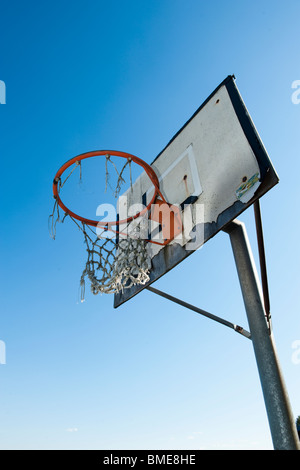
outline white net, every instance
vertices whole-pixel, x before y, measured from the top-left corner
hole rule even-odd
[[[109,238],[103,239],[97,237],[94,241],[87,234],[84,227],[83,230],[88,256],[85,267],[81,277],[81,300],[84,301],[85,289],[85,283],[86,277],[90,282],[91,291],[93,294],[104,293],[117,293],[129,288],[137,284],[145,284],[150,279],[149,274],[151,267],[151,259],[148,253],[146,242],[141,239],[132,239],[130,238],[122,239],[118,242],[114,239]]]
[[[148,252],[148,244],[142,237],[143,233],[142,226],[145,218],[140,221],[141,225],[134,223],[133,227],[126,238],[107,236],[112,233],[103,228],[101,233],[95,231],[89,226],[82,223],[81,225],[72,217],[68,215],[84,234],[84,241],[86,246],[87,256],[85,267],[82,273],[80,281],[81,289],[81,302],[85,299],[86,280],[89,280],[91,292],[95,295],[105,293],[118,293],[138,284],[143,284],[148,283],[151,266],[151,258]],[[120,172],[112,161],[108,154],[106,157],[106,180],[105,191],[110,183],[109,179],[108,162],[113,165],[118,176],[115,190],[115,197],[118,197],[121,186],[124,182],[123,173],[127,165],[130,169],[131,159],[127,160]],[[59,207],[56,199],[54,206],[53,211],[49,218],[49,228],[52,239],[55,239],[57,222],[63,222],[67,215],[60,219]],[[59,179],[58,184],[59,191],[78,165],[80,169],[80,179],[81,177],[81,162],[75,165],[63,182]],[[131,183],[131,169],[130,171],[130,185]]]

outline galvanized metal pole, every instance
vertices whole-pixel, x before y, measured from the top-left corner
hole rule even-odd
[[[259,282],[250,246],[244,224],[238,221],[234,221],[227,225],[223,230],[229,234],[233,251],[244,301],[246,311],[257,364],[274,447],[275,450],[300,450],[300,445],[295,423],[284,381],[280,368],[275,348],[272,334],[269,330],[266,319],[263,301]]]

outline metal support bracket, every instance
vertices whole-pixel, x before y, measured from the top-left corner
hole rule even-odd
[[[251,339],[251,334],[246,330],[242,327],[238,325],[232,323],[208,312],[192,305],[179,299],[159,290],[149,285],[146,289],[169,300],[178,304],[195,312],[213,320],[226,326],[230,328],[249,339]]]
[[[264,305],[265,309],[265,313],[270,335],[272,330],[271,323],[270,303],[268,283],[267,273],[265,252],[264,245],[264,240],[263,233],[262,222],[259,199],[254,202],[254,209],[255,219],[259,257],[261,277]]]

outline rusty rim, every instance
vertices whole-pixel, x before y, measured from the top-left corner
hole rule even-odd
[[[73,218],[78,220],[87,225],[97,227],[101,227],[112,230],[111,227],[128,223],[143,215],[150,210],[151,207],[159,195],[163,202],[165,201],[160,191],[158,177],[150,165],[140,158],[125,152],[105,150],[100,151],[93,151],[84,153],[76,156],[67,161],[57,172],[53,181],[53,194],[58,204],[65,213]],[[154,194],[148,206],[133,216],[130,216],[129,218],[117,221],[102,222],[97,220],[87,219],[71,211],[62,201],[59,194],[58,184],[63,173],[72,165],[85,159],[100,156],[108,156],[108,155],[129,159],[143,168],[152,182],[154,187]]]

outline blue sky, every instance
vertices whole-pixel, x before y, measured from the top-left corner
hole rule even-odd
[[[21,2],[4,0],[1,4],[1,26],[0,79],[6,84],[6,105],[0,105],[0,147],[2,178],[1,294],[0,339],[6,346],[6,364],[0,364],[0,449],[272,449],[272,442],[251,342],[231,330],[145,291],[118,309],[113,309],[113,297],[88,295],[84,303],[78,302],[78,288],[84,255],[82,240],[72,226],[61,226],[55,242],[48,236],[48,217],[52,209],[52,178],[61,164],[73,156],[89,150],[111,148],[130,152],[150,162],[214,89],[228,74],[235,74],[240,91],[280,178],[280,183],[261,200],[274,332],[279,356],[295,417],[300,414],[299,291],[298,207],[299,139],[300,106],[292,102],[292,83],[300,78],[298,45],[300,2],[242,1],[146,0]],[[221,233],[157,283],[156,287],[247,328],[247,321],[228,236]],[[251,208],[240,217],[246,225],[256,261],[257,255],[253,212]]]

